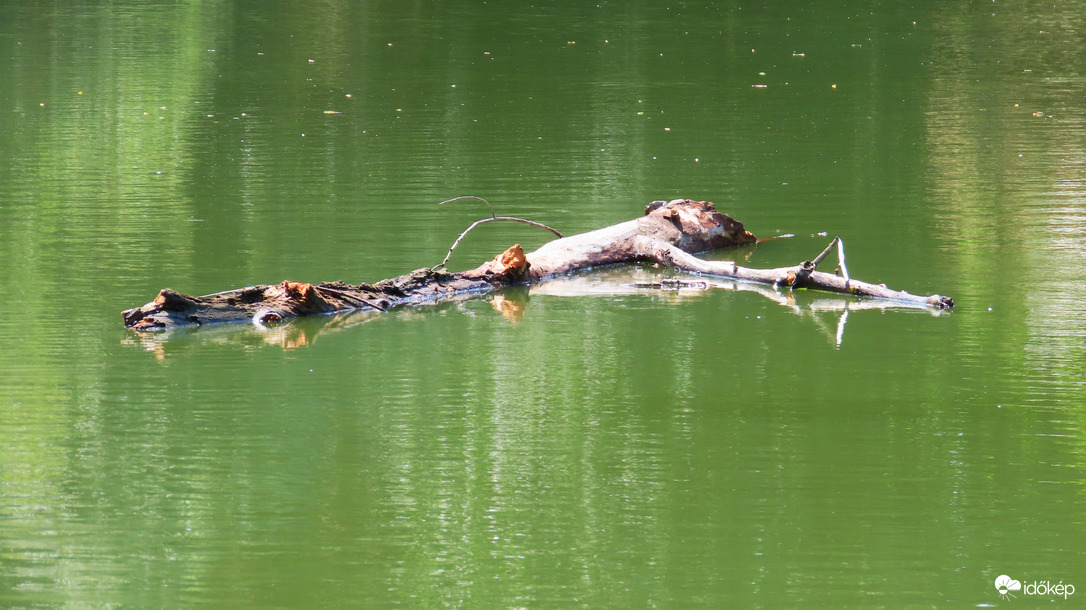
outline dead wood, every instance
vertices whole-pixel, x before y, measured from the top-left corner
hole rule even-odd
[[[654,201],[640,218],[585,233],[557,239],[528,254],[517,244],[474,269],[455,273],[427,268],[372,284],[350,284],[335,282],[316,284],[286,281],[279,284],[253,286],[195,297],[164,288],[151,303],[122,312],[125,326],[144,331],[222,322],[250,321],[270,326],[292,317],[356,310],[385,311],[399,307],[429,303],[521,284],[534,284],[553,277],[600,266],[648,260],[686,272],[772,285],[776,288],[806,288],[913,303],[938,308],[952,307],[952,300],[938,295],[922,297],[815,270],[830,248],[814,259],[795,266],[764,270],[743,268],[730,262],[700,260],[693,253],[756,242],[756,238],[738,221],[717,211],[711,203],[688,200]],[[840,267],[844,267],[843,247],[837,239]]]

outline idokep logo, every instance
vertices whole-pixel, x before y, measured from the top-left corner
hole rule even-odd
[[[1055,584],[1045,581],[1034,581],[1023,586],[1021,582],[1006,575],[1001,575],[995,579],[994,584],[1001,598],[1006,599],[1016,597],[1012,592],[1020,592],[1028,596],[1050,596],[1066,598],[1074,594],[1076,588],[1071,584],[1065,584],[1062,580]]]
[[[1001,575],[996,578],[994,584],[1000,595],[1004,599],[1008,599],[1008,597],[1016,597],[1010,592],[1015,591],[1020,591],[1022,587],[1020,581],[1011,579],[1008,575]]]

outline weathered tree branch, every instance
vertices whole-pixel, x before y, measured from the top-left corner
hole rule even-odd
[[[193,298],[164,288],[152,302],[123,312],[125,326],[146,331],[221,322],[253,321],[267,326],[292,317],[355,310],[386,311],[393,308],[434,302],[520,284],[534,284],[551,277],[599,266],[648,260],[683,271],[789,288],[808,288],[944,308],[954,305],[951,299],[937,295],[922,297],[817,271],[815,267],[830,250],[797,266],[763,270],[743,268],[731,262],[701,260],[691,253],[756,242],[756,238],[737,221],[717,211],[712,203],[687,200],[653,201],[641,218],[549,242],[528,255],[517,244],[475,269],[454,273],[425,268],[373,284],[350,285],[340,282],[313,284],[285,281],[279,284],[248,287]],[[836,238],[840,267],[844,270],[843,244]]]

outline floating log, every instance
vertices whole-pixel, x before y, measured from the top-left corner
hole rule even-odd
[[[772,269],[749,269],[724,261],[706,261],[691,254],[732,246],[755,243],[758,239],[743,227],[742,223],[716,210],[713,203],[681,199],[650,203],[642,217],[589,232],[556,239],[527,254],[518,244],[472,270],[450,273],[438,267],[426,268],[371,284],[283,282],[279,284],[252,286],[196,297],[164,288],[151,303],[122,312],[125,326],[139,330],[157,330],[225,322],[252,322],[270,326],[294,317],[357,310],[382,311],[412,305],[425,304],[521,284],[536,284],[549,278],[599,266],[647,261],[695,274],[710,275],[792,289],[805,288],[905,302],[937,308],[953,307],[952,299],[938,295],[918,296],[815,270],[830,248],[815,259],[795,266]],[[838,243],[840,263],[843,268],[843,244]]]

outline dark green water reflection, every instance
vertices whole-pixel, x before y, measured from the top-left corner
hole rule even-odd
[[[995,577],[1070,583],[1086,591],[1084,507],[1086,370],[1086,47],[1083,3],[848,3],[836,6],[654,3],[194,2],[7,3],[0,9],[0,607],[957,607],[1000,604]],[[533,218],[571,234],[635,217],[648,201],[682,196],[714,201],[762,237],[791,232],[798,237],[718,254],[755,266],[789,265],[817,254],[833,234],[845,238],[852,276],[917,293],[948,293],[959,305],[942,316],[809,294],[779,295],[724,286],[701,292],[635,291],[622,284],[667,274],[653,269],[608,270],[533,290],[381,315],[300,320],[277,329],[219,328],[148,338],[123,331],[119,313],[168,287],[195,294],[284,279],[370,281],[438,263],[459,231],[486,212],[472,203],[433,204],[462,193],[486,196],[501,212]],[[528,227],[488,225],[458,248],[453,265],[468,268],[517,241],[533,248],[549,237]]]

